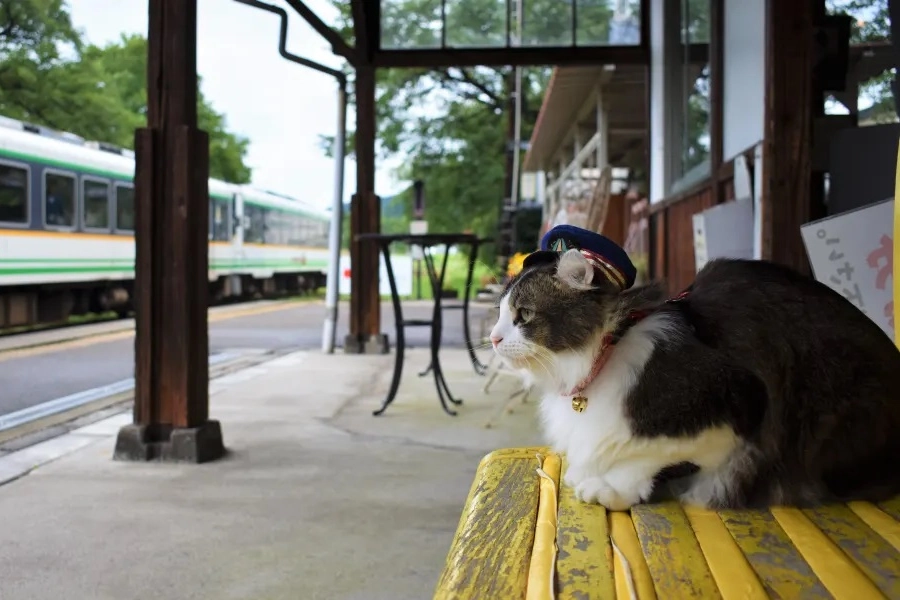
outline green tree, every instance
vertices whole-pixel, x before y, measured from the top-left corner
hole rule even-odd
[[[0,114],[128,148],[133,148],[134,129],[146,123],[146,39],[141,35],[124,36],[117,42],[101,47],[84,44],[78,32],[74,30],[66,2],[62,0],[0,0]],[[248,144],[247,139],[228,132],[224,115],[215,111],[201,92],[198,96],[198,125],[210,134],[210,176],[232,182],[247,183],[252,173],[244,162]]]
[[[124,107],[130,117],[122,126],[122,132],[115,132],[114,143],[128,147],[132,147],[133,129],[145,124],[147,109],[146,74],[147,64],[147,39],[141,35],[121,35],[120,41],[101,47],[89,45],[82,54],[81,67],[100,78],[107,95],[115,98],[117,103]],[[198,126],[210,134],[210,173],[212,177],[235,183],[246,183],[250,181],[252,171],[244,163],[249,141],[244,137],[228,132],[225,116],[215,110],[199,89],[198,92]]]
[[[480,235],[496,237],[498,216],[505,196],[509,122],[512,118],[511,95],[515,88],[512,68],[467,68],[409,69],[378,70],[376,85],[378,156],[402,155],[406,158],[397,174],[404,180],[422,179],[425,183],[426,215],[430,232],[470,230]],[[448,46],[501,46],[507,43],[507,0],[460,0],[445,4],[446,26],[444,37]],[[393,0],[382,4],[382,46],[387,47],[418,48],[438,47],[441,43],[441,2],[434,0]],[[554,0],[529,0],[523,19],[521,45],[566,45],[572,43],[572,5]],[[607,2],[579,3],[577,34],[578,43],[609,43],[613,3]],[[551,71],[550,67],[522,69],[522,139],[529,140]],[[352,21],[348,2],[331,0],[340,13],[336,27],[349,43],[353,43]],[[487,245],[481,259],[492,262],[495,248]],[[324,152],[331,153],[332,138],[323,138]],[[353,135],[348,135],[348,150],[352,155]]]
[[[826,0],[826,7],[830,14],[846,14],[854,18],[851,27],[851,43],[880,42],[891,42],[890,19],[888,8],[888,0]],[[896,75],[896,68],[890,68],[860,85],[860,96],[872,100],[871,117],[876,122],[897,121],[894,96],[891,87]]]

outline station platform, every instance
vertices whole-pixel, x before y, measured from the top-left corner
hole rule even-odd
[[[112,461],[116,432],[132,417],[124,412],[0,458],[0,597],[4,600],[42,600],[63,597],[124,600],[161,596],[183,599],[419,599],[432,597],[481,456],[497,448],[540,443],[534,399],[497,418],[490,429],[484,426],[520,384],[514,377],[498,377],[488,394],[482,391],[486,378],[475,375],[465,349],[441,349],[446,378],[454,395],[463,399],[457,418],[446,415],[439,405],[432,376],[418,377],[428,364],[427,348],[407,349],[406,369],[396,400],[382,417],[371,416],[384,397],[391,373],[393,355],[367,356],[297,352],[211,381],[211,418],[220,420],[229,457],[203,466]],[[485,362],[491,355],[483,350],[478,353]]]

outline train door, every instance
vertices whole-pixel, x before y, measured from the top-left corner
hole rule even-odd
[[[245,262],[245,254],[243,245],[245,228],[245,221],[243,197],[240,193],[233,193],[232,198],[231,221],[231,254],[232,258],[229,270],[229,287],[232,294],[238,296],[242,294],[241,276],[240,273]]]
[[[243,260],[244,220],[243,199],[240,193],[236,193],[232,195],[232,208],[231,212],[232,218],[231,226],[232,232],[232,252],[236,260]]]

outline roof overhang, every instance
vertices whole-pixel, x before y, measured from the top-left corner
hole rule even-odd
[[[611,165],[621,160],[645,141],[648,127],[647,88],[647,67],[643,65],[595,65],[591,66],[558,67],[553,70],[523,164],[523,172],[550,170],[558,166],[559,157],[570,156],[574,151],[574,139],[577,134],[584,142],[597,131],[597,107],[598,95],[602,95],[607,122],[608,144],[607,155]]]

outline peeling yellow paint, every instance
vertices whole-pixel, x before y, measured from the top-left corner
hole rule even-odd
[[[518,448],[495,451],[482,459],[434,597],[438,599],[544,599],[589,600],[721,598],[725,600],[759,600],[767,598],[828,598],[855,600],[900,597],[900,498],[874,505],[862,502],[803,509],[773,507],[768,510],[706,510],[671,502],[637,505],[625,513],[579,502],[561,479],[566,463],[544,448]],[[549,478],[538,475],[541,466]]]

